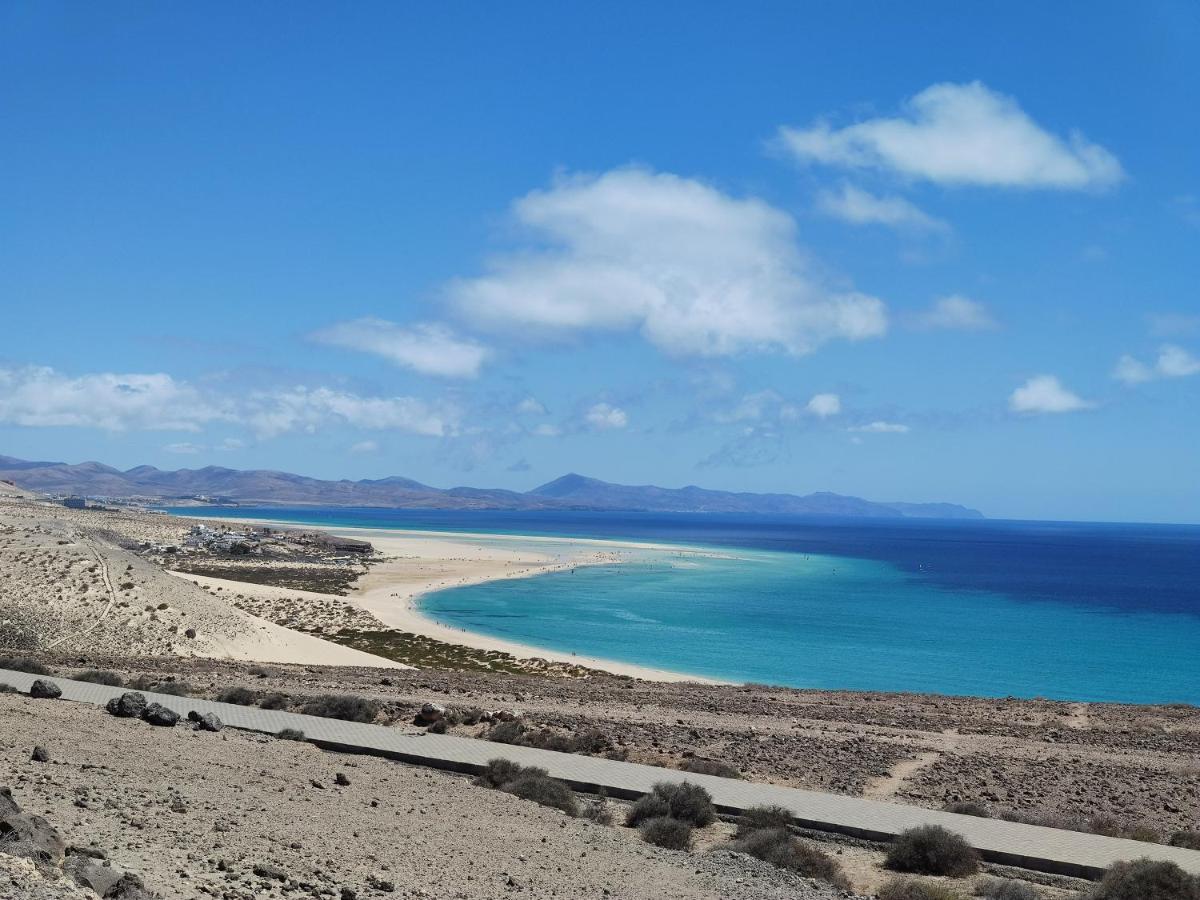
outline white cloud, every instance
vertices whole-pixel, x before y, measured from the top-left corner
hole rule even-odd
[[[235,451],[245,447],[245,441],[235,438],[226,438],[215,448],[220,451]]]
[[[445,436],[456,430],[453,413],[445,409],[435,409],[424,401],[411,397],[363,397],[352,393],[323,388],[299,387],[251,395],[243,420],[263,436],[271,436],[292,431],[315,432],[319,427],[329,424],[345,424],[370,430],[396,430],[426,436]]]
[[[406,328],[382,319],[368,317],[335,324],[312,335],[313,340],[334,346],[378,355],[397,365],[428,375],[461,378],[474,378],[489,355],[488,349],[475,341],[458,337],[446,326],[435,323],[422,323]]]
[[[1065,387],[1055,375],[1039,375],[1028,379],[1026,383],[1014,390],[1009,399],[1009,407],[1013,412],[1028,414],[1064,413],[1092,408],[1094,404],[1084,400],[1076,394]]]
[[[530,246],[494,259],[483,277],[457,281],[446,288],[450,301],[476,325],[555,337],[586,331],[638,331],[655,346],[676,355],[722,356],[747,351],[781,350],[801,355],[836,337],[854,340],[882,335],[887,328],[883,302],[860,293],[831,288],[814,273],[797,241],[793,218],[758,199],[738,199],[694,180],[629,167],[598,175],[562,177],[548,190],[532,192],[514,203],[513,217],[531,236]]]
[[[943,231],[949,229],[946,223],[929,215],[904,198],[896,196],[879,197],[850,184],[842,184],[840,191],[821,191],[817,197],[817,207],[826,214],[852,224],[878,224],[900,229],[935,231]]]
[[[936,300],[929,309],[914,316],[912,321],[916,328],[931,330],[955,330],[978,331],[995,329],[999,326],[984,304],[961,295],[950,295]]]
[[[1200,372],[1200,360],[1193,356],[1181,347],[1174,345],[1165,345],[1161,348],[1156,364],[1156,371],[1164,377],[1186,377]]]
[[[168,452],[178,454],[198,454],[204,449],[202,446],[189,442],[178,442],[165,445],[163,449]]]
[[[911,430],[909,425],[878,420],[867,424],[856,426],[846,429],[851,432],[870,433],[907,433]]]
[[[162,373],[146,374],[97,373],[71,377],[48,367],[29,366],[20,368],[0,369],[0,423],[28,426],[60,426],[89,427],[112,431],[137,429],[197,431],[203,424],[232,417],[226,404],[210,402],[191,386]]]
[[[1126,384],[1132,385],[1146,382],[1152,380],[1155,376],[1153,370],[1129,354],[1124,354],[1119,359],[1112,373],[1114,378]]]
[[[620,408],[601,401],[589,408],[585,415],[585,420],[593,429],[600,430],[620,429],[626,427],[628,420],[626,412]]]
[[[532,396],[528,396],[518,403],[515,410],[518,414],[525,415],[546,415],[548,411],[544,405],[538,400]]]
[[[1182,347],[1172,344],[1165,344],[1160,349],[1157,357],[1152,367],[1127,354],[1120,356],[1113,372],[1113,377],[1129,385],[1144,383],[1159,378],[1175,378],[1186,377],[1200,373],[1200,360]]]
[[[841,410],[841,403],[838,395],[830,393],[823,393],[812,396],[805,408],[807,412],[820,418],[826,418],[838,414]]]
[[[716,412],[713,416],[716,421],[724,423],[759,420],[769,411],[783,404],[783,398],[775,391],[768,389],[761,391],[745,394],[732,409]]]
[[[451,405],[435,405],[413,397],[367,397],[323,387],[300,387],[240,394],[219,395],[163,374],[125,374],[97,373],[71,377],[47,367],[0,368],[0,424],[40,427],[60,426],[94,428],[110,431],[138,430],[167,430],[195,432],[213,422],[244,425],[265,436],[299,430],[311,432],[324,425],[345,424],[364,429],[397,430],[426,436],[443,436],[457,431],[458,412]],[[243,445],[235,439],[227,439],[219,449],[236,449]]]
[[[1035,188],[1076,189],[1104,187],[1118,182],[1124,174],[1117,158],[1105,148],[1086,140],[1080,132],[1071,132],[1065,139],[1048,132],[1028,116],[1013,98],[993,91],[978,81],[964,84],[942,83],[932,85],[907,101],[901,116],[874,118],[836,130],[822,120],[807,128],[783,127],[780,132],[781,145],[798,160],[842,167],[882,169],[910,179],[922,179],[940,184]]]
[[[562,435],[562,430],[559,426],[547,423],[541,423],[533,429],[533,434],[540,437],[556,437]]]
[[[354,444],[349,448],[349,452],[357,454],[370,454],[378,452],[380,446],[378,442],[373,440],[365,440]]]

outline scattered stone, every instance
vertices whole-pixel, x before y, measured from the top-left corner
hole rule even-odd
[[[335,776],[335,784],[344,787],[350,785],[350,781],[344,773],[338,772]]]
[[[387,893],[392,893],[395,889],[394,883],[389,880],[382,879],[373,875],[368,877],[368,884],[376,890]]]
[[[107,712],[119,717],[136,718],[141,717],[147,707],[147,701],[144,695],[138,692],[127,692],[118,697],[110,699],[106,705]]]
[[[352,888],[346,887],[342,887],[340,891],[340,900],[357,900],[357,893]]]
[[[224,727],[222,720],[214,713],[205,713],[198,716],[196,720],[196,726],[198,730],[213,732],[221,731]]]
[[[261,878],[283,881],[287,881],[287,876],[283,869],[276,865],[269,863],[259,863],[254,866],[252,870],[254,874]]]
[[[197,633],[196,629],[192,628],[185,629],[185,637],[189,639],[194,639],[197,637]]]
[[[49,762],[49,756],[48,752],[44,746],[38,745],[32,748],[31,759],[33,761],[42,763]]]
[[[42,864],[57,867],[62,864],[65,852],[65,843],[57,831],[41,816],[24,813],[14,799],[9,788],[0,786],[0,834],[5,838],[5,850],[11,855],[24,856]]]
[[[57,699],[61,697],[62,693],[61,689],[55,682],[44,679],[38,679],[33,682],[30,688],[29,697],[36,699]]]
[[[439,704],[427,702],[422,705],[418,716],[421,722],[427,724],[439,721],[444,718],[446,711],[445,707]]]
[[[310,783],[313,788],[324,790],[325,788],[323,783],[315,779],[310,779]]]
[[[162,727],[172,727],[176,725],[181,717],[174,711],[155,702],[148,705],[140,715],[143,720],[152,725]]]

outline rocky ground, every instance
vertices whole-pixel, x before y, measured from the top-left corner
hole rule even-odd
[[[727,898],[827,900],[850,896],[737,853],[667,851],[641,842],[635,829],[600,825],[472,784],[470,779],[367,757],[339,757],[306,744],[224,730],[217,733],[151,726],[135,719],[119,719],[86,705],[0,694],[0,757],[15,800],[28,813],[42,816],[61,834],[64,845],[81,848],[120,871],[136,874],[157,897],[238,900],[287,897],[497,898],[510,896],[581,898]],[[27,862],[5,857],[0,843],[0,890],[18,884],[6,897],[95,897],[61,882],[61,870],[43,869],[34,882]],[[709,845],[725,843],[731,828],[710,825]],[[30,759],[34,744],[47,749],[46,763]]]

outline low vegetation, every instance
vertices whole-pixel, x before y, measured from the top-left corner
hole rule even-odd
[[[627,814],[626,824],[635,827],[652,818],[667,817],[688,823],[697,827],[704,827],[715,821],[716,813],[709,794],[703,787],[686,782],[680,784],[660,782],[653,786],[652,791],[635,802]]]
[[[29,657],[6,655],[1,655],[0,660],[0,669],[4,669],[42,676],[54,675],[53,671],[40,662]]]
[[[747,854],[781,868],[796,872],[807,877],[822,880],[844,890],[851,890],[851,885],[840,865],[833,857],[821,850],[801,841],[784,828],[762,828],[751,831],[730,844],[730,849]]]
[[[291,728],[284,728],[277,733],[276,737],[283,740],[298,741],[305,741],[306,737],[304,732],[300,730]]]
[[[786,829],[791,825],[793,817],[790,811],[783,807],[779,806],[768,805],[751,807],[745,810],[738,820],[736,837],[741,838],[755,831],[770,829]]]
[[[217,695],[215,699],[219,702],[245,706],[254,705],[256,700],[256,693],[251,689],[241,686],[236,686],[222,689]]]
[[[1200,832],[1194,831],[1179,831],[1171,834],[1168,845],[1187,849],[1200,850]]]
[[[889,881],[882,886],[877,894],[878,900],[963,900],[961,895],[949,887],[935,883],[925,882],[910,878],[897,878]]]
[[[575,753],[587,755],[600,755],[612,750],[613,744],[610,738],[603,732],[594,728],[584,729],[574,734],[563,734],[544,729],[533,730],[528,728],[521,722],[516,719],[494,723],[485,736],[489,740],[500,743],[523,746],[568,753]]]
[[[691,773],[736,779],[740,779],[743,775],[738,769],[720,761],[691,757],[680,766],[681,770]]]
[[[973,801],[958,801],[946,804],[943,808],[943,811],[956,814],[965,815],[982,818],[991,818],[991,813],[988,807],[981,803]]]
[[[88,670],[73,676],[73,680],[115,687],[120,687],[124,685],[124,679],[118,674],[110,671],[100,670]]]
[[[974,892],[975,896],[986,898],[986,900],[1038,900],[1042,896],[1029,884],[1011,879],[991,878],[983,881],[977,886]]]
[[[353,695],[324,695],[310,699],[304,704],[301,710],[304,714],[363,723],[372,723],[380,712],[380,703]]]
[[[544,806],[559,809],[573,817],[580,815],[579,803],[573,791],[563,782],[550,777],[544,768],[532,767],[523,767],[508,760],[498,758],[488,761],[486,768],[476,779],[476,783],[482,786],[503,791]]]
[[[886,867],[895,871],[920,874],[964,877],[975,873],[979,867],[979,856],[963,837],[940,826],[931,825],[909,829],[899,834],[889,847],[885,862]]]
[[[694,827],[687,822],[667,816],[658,816],[643,821],[639,826],[639,831],[643,840],[651,844],[668,849],[679,850],[691,850]]]
[[[1108,869],[1099,883],[1085,896],[1090,900],[1200,900],[1200,880],[1190,875],[1173,862],[1153,861],[1144,858],[1136,861],[1116,863]]]
[[[262,697],[258,702],[259,708],[266,710],[287,710],[289,703],[288,697],[280,693],[270,693]]]

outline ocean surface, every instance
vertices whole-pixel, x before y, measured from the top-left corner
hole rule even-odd
[[[421,606],[433,619],[465,629],[543,647],[727,679],[814,688],[864,689],[1127,702],[1200,702],[1200,526],[983,521],[820,519],[704,514],[448,511],[241,507],[234,509],[181,509],[177,512],[348,526],[623,539],[722,549],[727,552],[702,555],[666,552],[639,554],[634,562],[456,588],[425,596]]]

